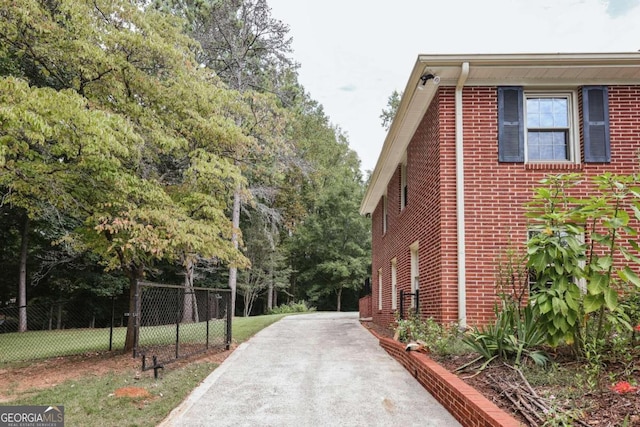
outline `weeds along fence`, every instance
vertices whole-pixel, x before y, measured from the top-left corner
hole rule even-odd
[[[230,289],[190,288],[141,282],[138,295],[139,314],[137,320],[137,334],[134,355],[142,358],[142,370],[152,369],[178,359],[215,348],[220,349],[228,349],[232,340],[231,327],[231,307]]]

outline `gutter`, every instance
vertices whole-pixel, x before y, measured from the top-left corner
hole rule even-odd
[[[465,237],[464,172],[464,141],[462,93],[464,85],[469,75],[469,62],[463,62],[461,65],[461,72],[455,90],[455,130],[456,152],[456,199],[457,239],[458,283],[458,322],[461,329],[466,328],[466,248]]]

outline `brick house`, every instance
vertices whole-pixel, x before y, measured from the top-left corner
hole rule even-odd
[[[573,54],[520,54],[420,55],[416,61],[361,205],[361,214],[370,215],[372,222],[372,270],[370,310],[375,323],[388,327],[399,307],[401,290],[409,294],[418,288],[420,314],[443,323],[458,322],[462,325],[482,324],[492,319],[496,294],[494,284],[497,257],[513,242],[526,242],[528,233],[523,204],[531,198],[533,188],[549,173],[574,172],[595,175],[605,172],[630,173],[639,171],[640,125],[640,53]],[[406,307],[416,302],[411,298],[404,301]]]

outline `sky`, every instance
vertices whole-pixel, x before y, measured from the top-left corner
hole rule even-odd
[[[361,0],[267,0],[273,17],[288,25],[293,42],[293,59],[300,64],[299,81],[312,98],[320,103],[331,122],[347,135],[350,147],[357,152],[362,162],[362,171],[373,170],[386,136],[380,116],[393,90],[403,91],[418,55],[425,54],[511,53],[632,52],[640,50],[640,0]]]

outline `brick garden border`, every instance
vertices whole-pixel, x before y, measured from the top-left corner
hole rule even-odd
[[[501,409],[468,384],[422,353],[416,352],[406,352],[403,344],[392,339],[380,336],[373,329],[367,328],[379,341],[380,346],[384,348],[388,353],[408,370],[428,392],[436,398],[463,426],[474,427],[519,427],[524,425]]]

